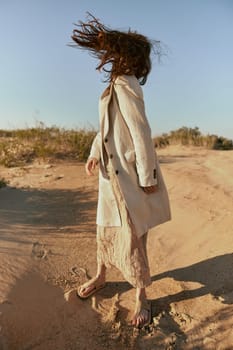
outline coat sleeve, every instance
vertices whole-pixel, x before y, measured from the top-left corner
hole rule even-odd
[[[139,179],[139,185],[143,187],[155,185],[157,184],[156,163],[156,155],[152,140],[150,127],[145,113],[145,109],[142,90],[135,76],[123,76],[123,79],[118,79],[115,83],[115,89],[120,110],[130,132],[133,141],[136,159],[136,167]]]
[[[89,158],[96,158],[99,162],[101,155],[100,147],[101,143],[101,134],[102,133],[98,132],[95,137],[92,143],[91,149],[90,152]]]

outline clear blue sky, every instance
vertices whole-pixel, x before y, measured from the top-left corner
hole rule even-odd
[[[35,121],[43,121],[47,126],[55,125],[66,128],[93,127],[98,129],[98,98],[105,86],[102,80],[103,76],[95,70],[97,61],[86,52],[67,46],[71,41],[70,36],[74,27],[73,23],[85,19],[87,10],[112,28],[124,29],[132,28],[153,39],[161,40],[169,49],[167,56],[160,65],[155,61],[147,84],[143,87],[147,114],[154,136],[184,126],[193,127],[198,126],[203,133],[216,133],[233,139],[233,0],[147,0],[143,1],[127,0],[19,0],[0,0],[0,128],[16,128],[35,125]]]

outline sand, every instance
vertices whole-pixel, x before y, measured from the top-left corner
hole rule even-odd
[[[89,300],[83,301],[76,297],[74,288],[95,274],[96,264],[95,218],[98,186],[98,175],[86,177],[83,163],[58,162],[54,164],[39,162],[20,168],[0,168],[0,176],[8,180],[8,186],[0,190],[0,350],[80,350],[129,349],[228,350],[233,349],[233,212],[233,151],[214,151],[188,147],[174,146],[157,151],[170,196],[173,220],[149,232],[148,251],[153,283],[148,289],[148,297],[152,302],[153,322],[148,329],[136,331],[129,325],[134,305],[134,290],[123,278],[120,272],[113,268],[107,272],[107,286]]]

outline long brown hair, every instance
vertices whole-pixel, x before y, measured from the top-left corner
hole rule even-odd
[[[103,71],[107,73],[108,81],[112,80],[118,76],[123,74],[130,75],[135,75],[141,85],[145,84],[148,75],[151,69],[151,57],[150,59],[151,50],[154,49],[155,53],[159,55],[160,53],[159,42],[157,41],[152,42],[145,36],[129,29],[127,32],[117,30],[113,30],[107,27],[92,15],[88,13],[87,22],[79,21],[76,25],[77,28],[73,30],[73,34],[71,37],[78,47],[88,50],[94,56],[98,58],[100,62],[96,69],[103,69]]]

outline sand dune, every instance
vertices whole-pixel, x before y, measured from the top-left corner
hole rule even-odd
[[[148,330],[134,331],[129,324],[134,304],[134,290],[123,279],[119,271],[113,268],[107,274],[108,286],[88,301],[78,300],[73,289],[96,272],[95,218],[98,176],[90,178],[85,175],[83,164],[67,163],[46,164],[38,163],[20,168],[0,169],[2,177],[9,180],[9,186],[0,190],[0,329],[0,350],[42,350],[129,349],[228,350],[233,349],[233,211],[233,151],[213,151],[196,148],[172,146],[158,152],[170,196],[172,209],[172,221],[154,229],[149,233],[148,250],[153,283],[148,289],[148,297],[153,303],[153,322]]]

